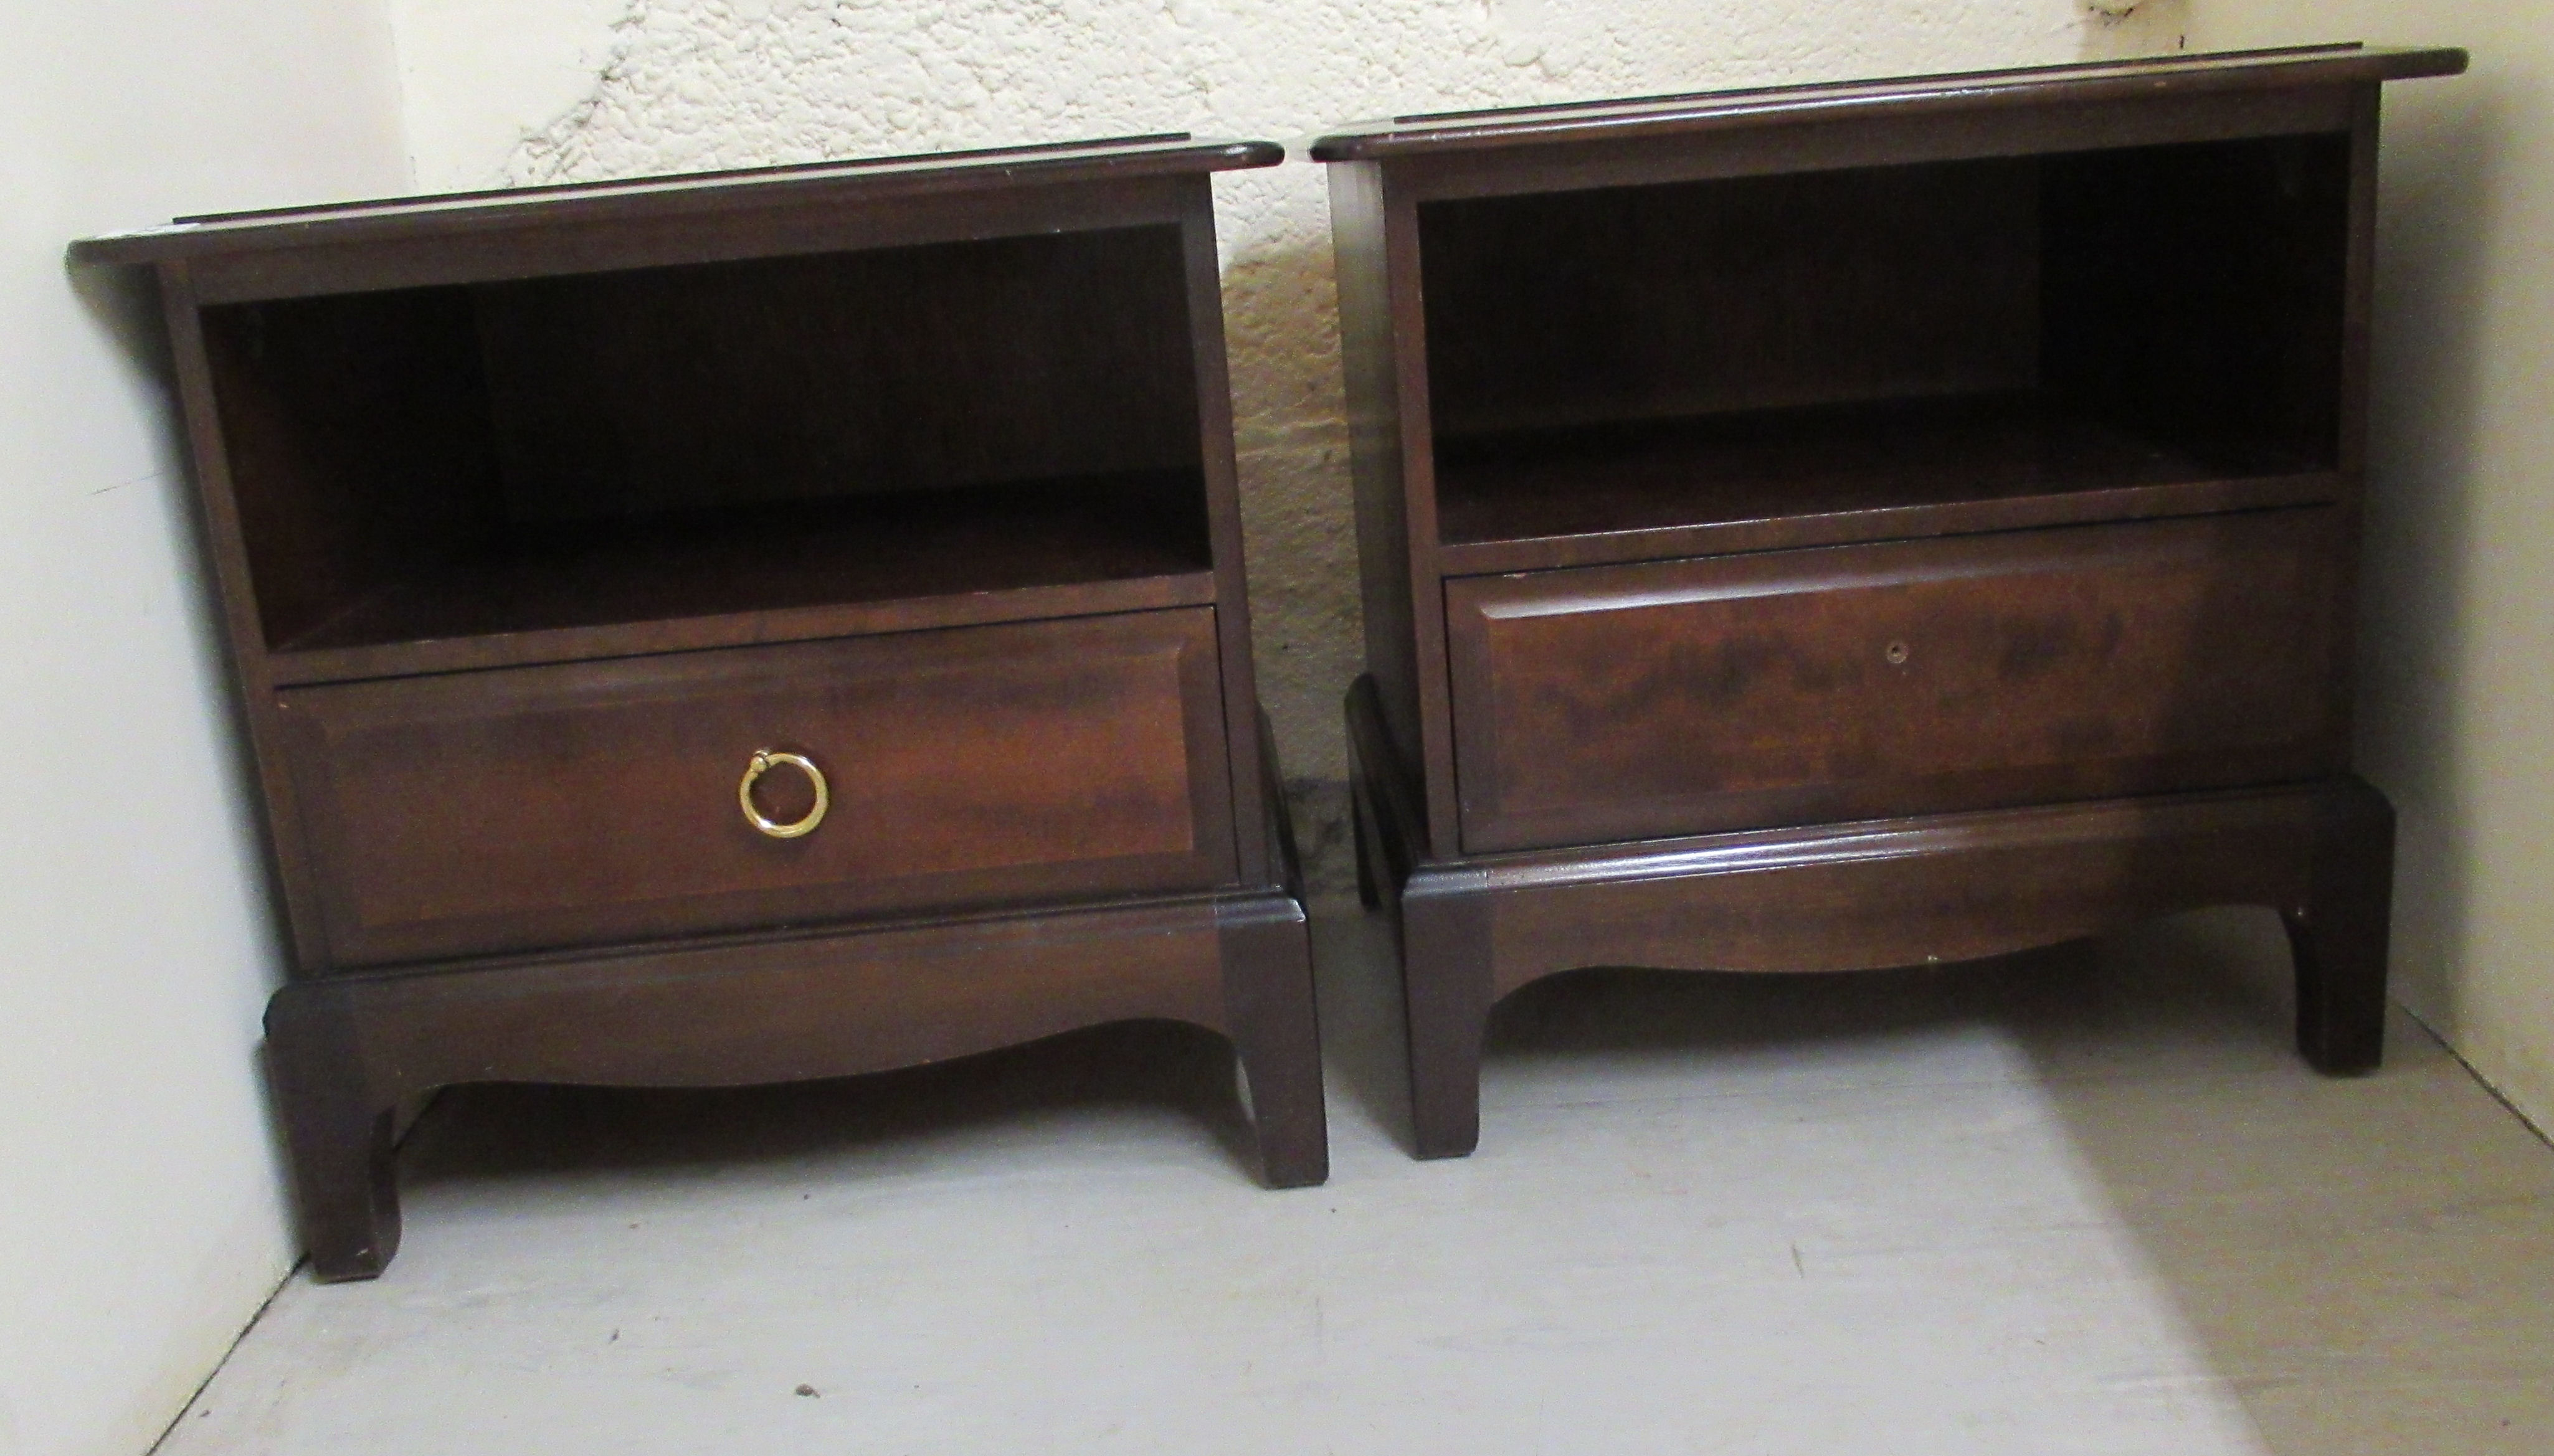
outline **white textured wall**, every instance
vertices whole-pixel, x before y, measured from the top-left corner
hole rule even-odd
[[[0,1452],[10,1456],[133,1456],[149,1447],[292,1264],[257,1061],[258,1018],[279,963],[193,545],[169,401],[144,365],[158,331],[131,280],[66,277],[61,249],[72,236],[162,221],[174,212],[362,194],[405,185],[387,7],[361,0],[96,0],[0,8]]]
[[[575,179],[1167,130],[1302,141],[1336,123],[1387,113],[2057,59],[2174,46],[2180,0],[2151,0],[2123,22],[2080,0],[397,0],[415,169],[433,187]],[[1325,187],[1319,167],[1297,159],[1281,168],[1218,180],[1226,299],[1262,691],[1291,776],[1337,783],[1345,773],[1337,704],[1361,657]],[[1315,818],[1335,818],[1336,797],[1316,795]]]
[[[2486,0],[2210,0],[2191,31],[2194,47],[2283,44],[2336,35],[2470,48],[2476,60],[2471,75],[2388,87],[2380,237],[2373,495],[2365,584],[2359,742],[2363,770],[2392,796],[2400,813],[2394,981],[2403,998],[2542,1129],[2554,1130],[2554,752],[2547,751],[2554,708],[2554,16],[2544,4]]]

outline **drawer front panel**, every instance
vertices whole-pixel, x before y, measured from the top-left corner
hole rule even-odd
[[[1463,848],[1478,852],[2277,781],[2337,769],[2340,747],[2335,511],[2302,509],[1450,581],[1447,596]]]
[[[280,695],[333,962],[355,964],[796,924],[887,911],[1030,901],[1071,894],[1205,889],[1229,879],[1233,860],[1214,612],[1198,609],[309,688]],[[776,840],[746,821],[739,783],[758,750],[803,754],[825,776],[831,805],[812,833]],[[814,806],[811,781],[788,766],[772,768],[755,789],[756,812],[785,827]]]

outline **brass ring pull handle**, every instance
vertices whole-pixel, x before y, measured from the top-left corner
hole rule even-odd
[[[827,780],[815,764],[807,757],[794,753],[758,750],[752,756],[737,793],[746,820],[762,835],[779,840],[797,839],[813,832],[822,823],[830,804]],[[754,786],[771,768],[782,765],[796,768],[807,777],[815,794],[812,806],[803,817],[793,823],[779,824],[763,816],[754,799]]]

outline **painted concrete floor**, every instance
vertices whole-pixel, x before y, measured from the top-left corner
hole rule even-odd
[[[1349,910],[1319,921],[1335,1163],[1329,1187],[1268,1194],[1249,1181],[1221,1044],[1172,1027],[1112,1028],[941,1068],[793,1089],[679,1095],[488,1087],[446,1097],[407,1145],[406,1248],[378,1284],[319,1288],[296,1276],[161,1447],[165,1453],[2541,1453],[2554,1450],[2554,1155],[2416,1025],[2398,1017],[2386,1070],[2360,1081],[2319,1080],[2289,1055],[2275,987],[2285,956],[2268,917],[2175,922],[2113,941],[1978,965],[1869,977],[1760,978],[1592,973],[1531,989],[1502,1011],[1486,1079],[1482,1151],[1460,1163],[1408,1160],[1390,975],[1379,927]]]

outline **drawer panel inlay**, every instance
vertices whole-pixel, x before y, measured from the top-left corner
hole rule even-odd
[[[1233,863],[1213,610],[1195,609],[297,689],[281,694],[302,815],[320,854],[329,946],[342,964],[839,919],[881,911],[1033,901],[1059,895],[1209,888],[1229,878]],[[740,811],[742,799],[770,826],[805,831],[779,837]]]
[[[2339,765],[2332,510],[2316,508],[1454,580],[1446,585],[1463,848],[1474,852],[2266,782],[2331,771]]]

